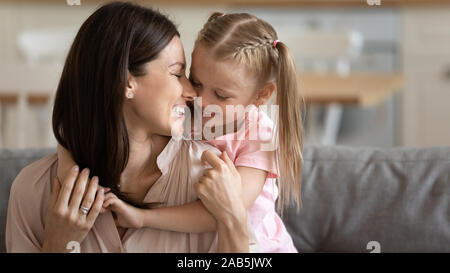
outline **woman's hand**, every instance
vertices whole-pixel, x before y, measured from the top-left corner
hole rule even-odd
[[[79,175],[79,169],[75,165],[66,176],[62,186],[59,180],[55,178],[53,189],[49,206],[47,212],[45,224],[45,238],[42,251],[47,252],[68,252],[67,246],[69,242],[74,241],[81,244],[92,227],[101,210],[104,199],[104,189],[98,186],[98,177],[93,177],[90,181],[89,176],[89,169],[84,169]],[[85,213],[81,208],[86,208]]]
[[[205,170],[203,175],[195,185],[195,189],[198,196],[205,206],[215,217],[218,221],[224,224],[229,224],[230,220],[242,219],[246,219],[246,210],[243,199],[241,178],[233,163],[229,158],[226,152],[222,152],[221,156],[219,157],[210,151],[205,151],[202,155],[201,160],[212,166],[212,168]]]
[[[118,198],[115,194],[111,193],[107,193],[105,196],[105,200],[103,204],[103,209],[108,209],[114,212],[117,217],[116,222],[120,227],[127,228],[139,228],[143,227],[144,218],[143,213],[143,209],[138,208],[131,205]]]
[[[247,225],[247,215],[242,193],[242,184],[240,175],[233,163],[224,151],[219,157],[210,151],[205,151],[202,155],[202,161],[210,164],[213,168],[205,171],[204,174],[194,186],[198,196],[204,205],[217,220],[218,243],[217,252],[249,252],[249,239]]]

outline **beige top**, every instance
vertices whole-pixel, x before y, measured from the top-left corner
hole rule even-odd
[[[44,241],[44,228],[46,213],[51,194],[53,180],[57,172],[58,159],[56,154],[52,154],[24,168],[16,178],[12,185],[7,218],[6,235],[6,246],[7,252],[40,252]],[[217,239],[216,232],[196,233],[184,233],[153,229],[152,228],[128,229],[121,241],[111,212],[99,215],[94,225],[80,246],[80,252],[215,252],[217,248]],[[198,142],[171,139],[157,159],[157,163],[163,175],[152,185],[143,202],[163,202],[169,206],[181,205],[198,200],[193,185],[202,174],[204,168],[200,160],[202,152],[206,149],[210,149],[220,154],[219,150],[209,145]]]

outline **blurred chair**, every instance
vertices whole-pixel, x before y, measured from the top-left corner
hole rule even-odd
[[[363,45],[363,36],[358,32],[350,30],[306,30],[294,35],[289,36],[289,43],[296,45],[290,49],[301,67],[309,71],[307,72],[325,74],[327,73],[336,74],[343,77],[349,75],[351,69],[350,64],[352,59],[360,55]],[[317,124],[318,120],[319,110],[316,105],[310,105],[308,111],[307,120],[306,137],[311,143],[320,138],[320,143],[326,145],[334,145],[337,139],[343,110],[343,106],[338,103],[332,103],[326,106],[324,124],[320,134]]]
[[[56,144],[52,134],[51,123],[51,112],[54,92],[56,87],[55,83],[59,77],[61,69],[68,51],[76,33],[76,28],[70,27],[50,27],[44,28],[28,29],[24,30],[17,35],[16,43],[19,51],[24,58],[26,65],[24,66],[17,65],[17,71],[21,71],[26,81],[32,81],[36,84],[31,89],[25,84],[17,83],[16,89],[12,90],[18,94],[17,114],[13,116],[15,120],[8,121],[16,124],[17,139],[15,139],[17,148],[25,148],[31,145],[40,146],[53,146]],[[30,97],[30,92],[34,92],[33,96]],[[37,73],[39,77],[30,74]]]

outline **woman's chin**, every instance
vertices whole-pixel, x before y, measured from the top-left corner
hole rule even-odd
[[[183,123],[182,120],[177,120],[179,121],[176,121],[172,124],[170,134],[173,137],[178,138],[182,136],[184,131]]]

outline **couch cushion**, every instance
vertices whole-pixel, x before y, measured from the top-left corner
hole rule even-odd
[[[5,252],[5,232],[7,211],[10,189],[11,185],[15,178],[21,170],[23,168],[33,162],[47,155],[55,152],[55,149],[24,150],[4,150],[0,149],[0,253]]]
[[[301,252],[371,252],[365,248],[370,241],[378,241],[381,252],[450,252],[450,148],[397,148],[391,149],[308,146],[304,148],[304,167],[302,190],[303,208],[299,214],[291,207],[284,216],[284,220],[297,248]]]

